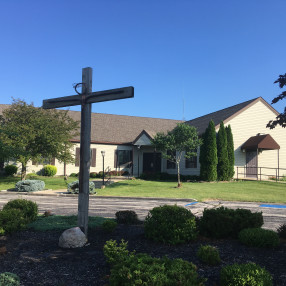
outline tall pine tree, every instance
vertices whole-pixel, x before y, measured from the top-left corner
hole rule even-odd
[[[229,179],[232,179],[234,175],[234,162],[235,164],[234,149],[233,136],[232,132],[231,127],[229,124],[225,129],[226,130],[227,138],[227,147],[228,153],[229,167],[229,171],[228,175]]]
[[[217,135],[217,151],[218,161],[217,170],[218,180],[223,181],[228,180],[229,178],[229,164],[227,146],[227,137],[225,128],[223,122],[220,123],[220,128]]]
[[[210,121],[208,126],[203,136],[203,143],[200,154],[201,174],[203,180],[208,181],[213,181],[217,180],[217,166],[218,162],[217,153],[216,134],[215,129],[215,125],[213,121]]]

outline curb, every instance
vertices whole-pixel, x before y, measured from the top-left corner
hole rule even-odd
[[[139,200],[150,200],[169,201],[182,201],[191,202],[195,202],[198,201],[194,199],[180,198],[166,198],[158,197],[160,198],[152,197],[128,197],[108,196],[104,196],[90,195],[90,198],[98,198],[105,199],[103,198],[110,199],[120,199]],[[0,191],[0,195],[4,195],[6,194],[20,196],[18,195],[29,196],[46,196],[65,197],[78,197],[78,195],[76,194],[61,194],[41,193],[35,193],[17,192],[13,192],[5,190],[1,190],[3,191]]]

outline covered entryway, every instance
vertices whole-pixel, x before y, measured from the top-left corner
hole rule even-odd
[[[246,158],[245,173],[246,177],[252,178],[256,176],[258,180],[258,167],[262,168],[263,167],[268,167],[266,166],[259,166],[258,159],[260,151],[261,152],[267,150],[277,150],[277,158],[278,178],[279,176],[279,151],[280,147],[278,143],[268,134],[258,134],[255,136],[250,137],[241,147],[241,151],[246,152]],[[261,173],[260,171],[260,175],[261,177]]]
[[[161,153],[155,152],[151,153],[143,153],[143,173],[154,173],[161,172]]]

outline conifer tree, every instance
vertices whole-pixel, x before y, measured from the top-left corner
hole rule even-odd
[[[217,170],[218,180],[223,181],[228,180],[229,178],[229,164],[227,146],[227,137],[225,129],[223,122],[220,123],[220,128],[217,135],[217,151],[218,161]]]
[[[228,152],[229,168],[229,173],[228,175],[229,179],[232,179],[234,175],[234,165],[235,161],[234,154],[234,149],[233,136],[232,132],[231,127],[229,124],[225,129],[226,130],[227,138],[227,148]]]
[[[200,157],[201,169],[201,175],[203,180],[209,181],[213,181],[217,180],[217,166],[218,162],[217,153],[216,134],[215,129],[215,125],[213,121],[210,121],[207,129],[206,130],[204,134],[203,141],[203,145],[201,149]]]

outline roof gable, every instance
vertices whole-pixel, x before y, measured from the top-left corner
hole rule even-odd
[[[214,112],[197,118],[196,118],[192,120],[186,121],[186,123],[197,128],[198,133],[200,134],[204,133],[210,121],[213,120],[216,128],[218,128],[222,120],[225,124],[230,120],[251,106],[259,101],[260,101],[268,107],[277,116],[279,113],[261,97],[259,97],[236,105]]]

